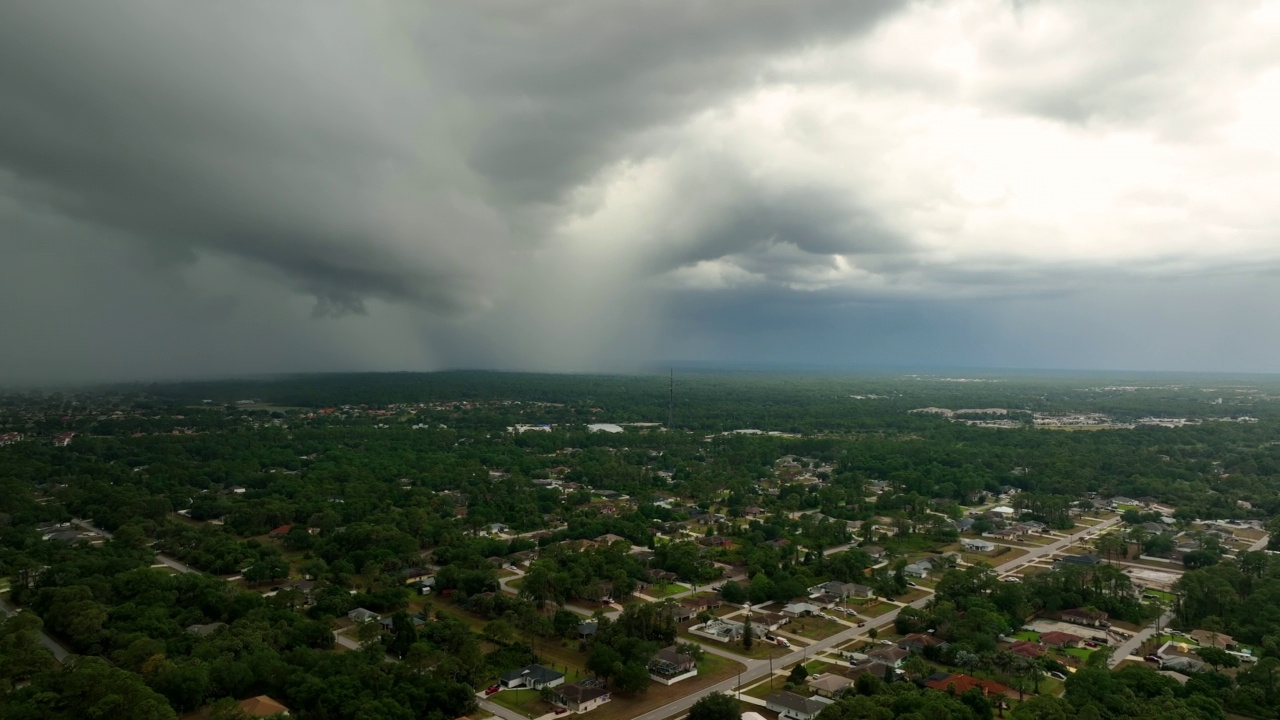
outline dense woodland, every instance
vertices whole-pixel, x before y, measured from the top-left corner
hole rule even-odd
[[[902,558],[880,565],[859,546],[879,545],[896,559],[956,540],[953,519],[1013,488],[1020,517],[1070,528],[1069,509],[1086,497],[1147,496],[1173,507],[1181,527],[1196,519],[1258,520],[1280,531],[1280,384],[1258,378],[984,376],[970,383],[935,377],[683,372],[670,390],[668,377],[555,376],[487,373],[343,375],[15,393],[0,403],[0,432],[22,435],[0,448],[0,575],[18,612],[0,627],[0,716],[7,718],[121,717],[166,718],[212,705],[213,717],[236,717],[233,700],[266,693],[303,718],[454,718],[474,710],[474,692],[503,672],[540,659],[540,645],[576,642],[582,607],[630,594],[662,572],[689,587],[716,585],[727,602],[786,602],[823,581],[865,582],[886,598],[906,592]],[[1178,626],[1218,629],[1256,648],[1263,660],[1246,668],[1213,668],[1183,685],[1144,668],[1086,667],[1072,674],[1061,697],[1036,697],[1011,711],[1017,718],[1280,717],[1280,561],[1263,551],[1232,556],[1208,541],[1186,563],[1173,608]],[[997,667],[1033,687],[1048,664],[1020,666],[996,642],[1034,613],[1088,606],[1140,625],[1160,614],[1116,568],[1051,571],[1017,584],[998,583],[984,566],[945,569],[933,604],[898,617],[899,632],[931,632],[949,644],[937,661],[960,667]],[[601,626],[582,650],[586,668],[620,693],[644,693],[646,658],[677,635],[659,606],[640,604]],[[991,718],[991,705],[898,683],[865,685],[821,718]],[[1033,414],[1089,412],[1130,423],[1149,416],[1190,418],[1198,425],[1077,431],[1036,428]],[[333,632],[356,607],[392,617],[390,630],[373,626],[357,651],[335,651]],[[925,407],[1007,409],[1019,427],[989,429],[909,410]],[[74,543],[43,539],[49,526],[84,518],[112,537]],[[500,566],[533,555],[516,594],[502,592]],[[404,579],[427,567],[435,579],[434,595],[426,601]],[[74,654],[60,665],[38,641],[43,630]],[[1160,555],[1167,540],[1134,530],[1134,548]],[[157,551],[196,570],[184,575],[155,566]],[[445,611],[443,596],[485,624],[478,628]],[[797,482],[779,463],[790,457],[812,482]],[[623,423],[622,433],[590,432],[590,423]],[[744,581],[720,585],[727,568],[742,568]],[[206,636],[186,629],[213,622],[226,625]],[[694,535],[677,528],[702,517]]]

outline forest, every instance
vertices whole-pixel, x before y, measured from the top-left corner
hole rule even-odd
[[[497,676],[537,661],[557,665],[605,683],[622,699],[645,695],[650,656],[678,642],[701,659],[703,651],[673,619],[678,602],[643,602],[634,598],[711,593],[733,606],[793,603],[826,581],[864,584],[883,599],[911,598],[917,587],[907,570],[923,558],[936,559],[926,606],[905,605],[887,631],[934,635],[947,645],[923,658],[931,666],[988,670],[1034,690],[1043,674],[1068,671],[1059,695],[1038,695],[1009,709],[1014,718],[1280,716],[1280,562],[1268,551],[1239,548],[1205,521],[1260,528],[1280,538],[1280,382],[1258,377],[1037,375],[787,374],[684,370],[669,376],[540,375],[472,372],[323,375],[231,381],[126,385],[10,394],[0,399],[0,593],[7,618],[0,628],[0,717],[16,718],[140,717],[240,717],[243,699],[270,695],[300,718],[455,718],[474,711]],[[1142,628],[1168,612],[1173,628],[1221,632],[1252,650],[1254,663],[1216,663],[1182,684],[1139,664],[1023,663],[1003,648],[1028,618],[1053,616],[1074,607],[1104,612],[1116,621]],[[1006,525],[990,511],[1006,502],[1013,521],[1063,533],[1116,497],[1135,502],[1111,513],[1121,530],[1096,541],[1097,568],[1038,566],[1018,582],[1002,582],[989,563],[954,552],[961,537],[993,537]],[[991,705],[923,690],[916,683],[867,683],[823,712],[821,718],[990,717]],[[1175,568],[1179,578],[1155,601],[1121,569],[1142,556]],[[1057,417],[1106,416],[1100,426],[1059,426]],[[362,609],[380,620],[361,624],[349,618]]]

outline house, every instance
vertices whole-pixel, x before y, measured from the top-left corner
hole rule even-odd
[[[868,586],[852,583],[845,583],[837,581],[830,581],[809,588],[808,590],[811,595],[829,594],[839,599],[852,598],[869,598],[874,594],[873,590]]]
[[[852,680],[856,681],[859,676],[866,675],[870,675],[884,681],[889,682],[895,679],[898,671],[892,666],[876,661],[862,663],[841,672]]]
[[[270,531],[268,535],[273,538],[279,538],[285,536],[292,530],[293,526],[292,524],[284,524]]]
[[[588,712],[611,700],[609,691],[598,682],[590,679],[573,684],[563,686],[553,694],[554,703],[567,709],[571,712],[576,714]]]
[[[205,637],[213,633],[222,628],[227,627],[226,623],[217,622],[206,624],[197,624],[186,627],[185,631],[189,634],[201,637]]]
[[[563,674],[540,665],[534,664],[508,672],[499,677],[499,684],[506,689],[526,688],[539,690],[545,687],[552,688],[563,684],[565,679]]]
[[[903,574],[907,577],[922,579],[927,578],[932,569],[932,565],[921,562],[907,564],[903,569]]]
[[[66,432],[62,433],[54,434],[53,443],[55,446],[62,447],[69,445],[76,434],[75,432]]]
[[[810,677],[807,684],[809,690],[819,697],[834,698],[852,685],[853,681],[846,677],[835,674],[828,673],[826,674],[818,674]]]
[[[677,574],[669,571],[654,569],[648,569],[646,573],[647,578],[650,582],[655,584],[672,583],[676,582],[678,578]]]
[[[885,554],[884,548],[876,545],[869,545],[861,548],[863,552],[867,553],[873,560],[880,560],[884,558]]]
[[[1199,673],[1205,670],[1205,663],[1197,659],[1183,656],[1174,656],[1162,660],[1160,664],[1160,669],[1185,673]]]
[[[716,547],[727,548],[733,544],[728,538],[717,535],[705,537],[699,540],[699,544],[708,547]]]
[[[766,708],[778,713],[780,720],[811,720],[819,714],[827,705],[831,704],[831,700],[817,697],[807,698],[791,692],[785,692],[771,693],[765,698]]]
[[[1083,642],[1083,638],[1077,636],[1070,633],[1056,631],[1052,631],[1041,634],[1040,642],[1046,646],[1058,648],[1071,648],[1078,647]]]
[[[690,607],[680,604],[666,606],[673,619],[677,623],[682,623],[687,622],[693,619],[697,616],[697,611]]]
[[[618,535],[609,533],[611,534],[605,534],[595,538],[595,541],[605,546],[611,545],[616,542],[623,542],[630,545],[630,541]]]
[[[239,710],[250,717],[269,717],[277,715],[290,715],[289,709],[269,696],[262,695],[239,702]]]
[[[939,679],[933,679],[926,682],[925,686],[931,689],[943,692],[953,692],[957,695],[961,695],[971,689],[976,688],[980,689],[983,695],[987,697],[1003,695],[1012,696],[1014,691],[998,682],[976,678],[966,674],[958,673]]]
[[[1198,629],[1190,632],[1189,636],[1200,645],[1206,647],[1214,647],[1226,650],[1235,647],[1236,643],[1232,637],[1228,635],[1207,630]]]
[[[58,530],[43,534],[43,540],[69,543],[74,543],[81,539],[81,532],[74,530]]]
[[[487,532],[492,535],[497,535],[506,533],[510,530],[507,525],[500,523],[490,523],[487,528]]]
[[[979,538],[961,538],[961,544],[964,549],[974,552],[980,552],[985,553],[995,551],[995,544]]]
[[[647,665],[651,680],[666,685],[670,685],[680,681],[697,675],[697,665],[693,657],[681,652],[673,645],[658,651],[650,660]]]
[[[432,577],[431,573],[427,570],[419,568],[405,568],[400,570],[396,573],[405,585],[409,585],[427,580]]]
[[[751,614],[752,622],[755,627],[762,628],[769,631],[773,631],[790,622],[790,618],[780,613],[755,611]]]
[[[901,667],[904,661],[910,656],[910,652],[899,647],[890,645],[891,646],[883,646],[866,654],[868,658],[896,669]]]
[[[782,615],[790,617],[798,617],[809,616],[821,612],[822,608],[814,604],[803,602],[787,604],[782,610]]]
[[[808,599],[813,604],[827,608],[831,607],[843,599],[839,596],[824,592],[812,596]]]
[[[932,635],[924,633],[911,633],[904,636],[898,641],[897,646],[901,649],[913,652],[922,652],[927,647],[935,647],[946,646],[945,642]]]
[[[586,621],[579,624],[578,629],[578,635],[579,639],[584,641],[594,637],[598,630],[598,623],[594,621]]]
[[[1029,659],[1034,659],[1043,656],[1045,652],[1044,648],[1037,643],[1025,640],[1018,640],[1011,644],[1008,649],[1010,653]]]
[[[373,621],[379,619],[379,614],[364,608],[357,608],[348,612],[347,616],[350,621],[356,623],[361,623]]]
[[[1072,609],[1061,611],[1061,619],[1066,622],[1089,627],[1109,627],[1108,616],[1106,612],[1081,608],[1076,608]]]

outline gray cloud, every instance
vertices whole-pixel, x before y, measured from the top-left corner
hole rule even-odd
[[[1135,282],[1185,301],[1195,284],[1159,286],[1158,278],[1202,279],[1248,269],[1254,278],[1274,274],[1274,218],[1262,206],[1280,171],[1256,150],[1269,118],[1257,79],[1277,61],[1271,36],[1242,11],[1179,0],[1161,11],[1093,0],[918,2],[608,2],[274,3],[68,2],[0,5],[0,301],[23,310],[0,317],[0,335],[18,342],[0,361],[0,380],[459,365],[569,369],[628,368],[682,347],[707,360],[750,353],[772,334],[789,339],[769,352],[894,361],[946,350],[978,362],[987,348],[1017,343],[1003,328],[1028,322],[1007,306],[1051,308],[1064,323],[1113,287]]]

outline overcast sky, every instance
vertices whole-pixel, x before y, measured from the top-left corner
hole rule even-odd
[[[668,360],[864,365],[1280,371],[1280,1],[952,0],[920,3],[871,0],[324,2],[57,1],[0,3],[0,384],[322,370],[485,368],[630,371]]]

